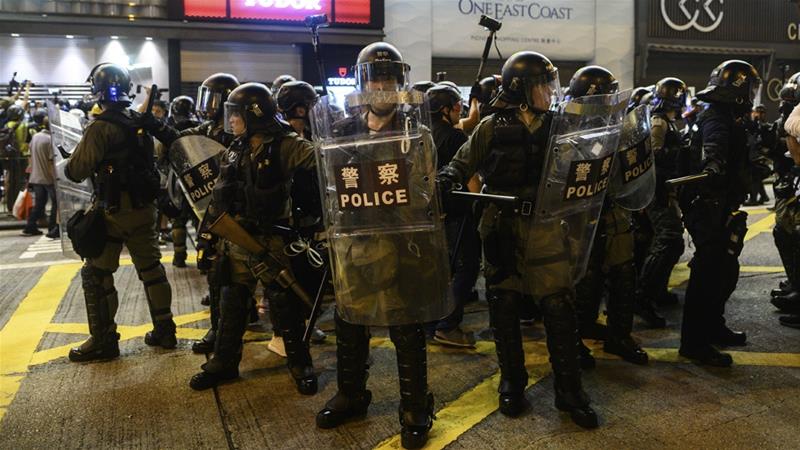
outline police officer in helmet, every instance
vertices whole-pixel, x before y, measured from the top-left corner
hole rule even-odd
[[[287,225],[289,218],[289,187],[293,173],[298,168],[314,168],[313,147],[276,118],[277,106],[270,90],[261,83],[244,83],[232,91],[224,104],[226,130],[236,137],[223,158],[219,178],[213,189],[213,199],[208,211],[212,223],[227,218],[238,224],[240,230],[222,241],[224,260],[222,264],[220,314],[213,356],[190,381],[190,387],[197,390],[207,389],[238,377],[238,367],[242,354],[242,339],[248,320],[256,282],[261,281],[277,310],[278,326],[284,339],[289,371],[301,395],[311,395],[317,392],[317,381],[308,347],[302,338],[306,313],[301,294],[289,287],[296,284],[283,251],[286,242],[273,229],[274,225]],[[262,254],[253,254],[236,244],[240,240],[254,239],[267,250]],[[213,224],[209,230],[215,233]]]
[[[726,302],[735,289],[739,273],[738,257],[742,249],[746,230],[746,213],[739,210],[748,190],[748,154],[746,144],[746,121],[760,90],[761,80],[757,70],[746,61],[730,60],[721,64],[712,71],[707,88],[696,95],[701,100],[710,105],[698,118],[691,140],[692,162],[687,166],[689,172],[707,174],[708,178],[700,184],[685,186],[680,194],[685,224],[694,242],[695,252],[690,263],[691,272],[686,292],[682,328],[680,355],[708,365],[726,367],[732,364],[731,355],[719,351],[717,347],[746,345],[746,333],[731,330],[726,324],[724,316]]]
[[[481,237],[484,247],[484,267],[491,321],[501,373],[499,392],[499,407],[502,414],[513,417],[520,416],[529,405],[524,393],[529,378],[525,368],[520,325],[520,312],[524,291],[539,301],[547,334],[547,344],[555,378],[556,408],[569,413],[576,424],[588,428],[598,427],[598,418],[582,385],[573,281],[564,232],[559,221],[534,226],[530,212],[489,202],[484,209],[481,221]],[[561,96],[557,69],[544,54],[523,50],[511,56],[502,67],[502,90],[495,104],[502,104],[505,108],[483,119],[450,163],[440,171],[440,183],[445,192],[464,182],[477,171],[483,176],[487,192],[515,196],[521,199],[532,199],[536,194],[540,181],[536,175],[541,173],[552,120],[551,103]],[[530,260],[519,255],[536,255],[536,260]]]
[[[155,201],[159,187],[159,178],[155,167],[152,138],[143,130],[145,120],[137,113],[129,109],[131,80],[127,70],[117,64],[103,63],[93,69],[88,80],[102,112],[86,128],[82,139],[67,162],[64,175],[76,183],[93,176],[95,191],[94,208],[102,210],[106,231],[105,244],[100,254],[86,258],[81,274],[91,337],[84,343],[68,352],[70,361],[87,361],[112,358],[119,356],[118,335],[114,318],[119,304],[114,282],[113,274],[119,266],[119,259],[123,244],[127,247],[139,277],[143,284],[154,328],[145,335],[145,344],[173,349],[177,343],[171,309],[171,290],[162,264],[157,235]]]
[[[687,89],[684,82],[674,77],[668,77],[659,81],[654,87],[651,112],[651,145],[655,160],[657,182],[656,195],[651,205],[644,210],[652,229],[653,235],[648,251],[643,263],[639,280],[637,312],[651,327],[660,328],[666,326],[666,320],[655,311],[655,304],[677,304],[675,294],[667,292],[667,285],[673,268],[684,251],[683,224],[674,192],[666,186],[666,180],[677,176],[678,156],[683,145],[681,131],[683,127],[681,113],[685,106]]]

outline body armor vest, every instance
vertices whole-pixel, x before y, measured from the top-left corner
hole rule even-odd
[[[123,145],[108,152],[95,170],[95,195],[99,199],[101,207],[113,212],[119,208],[121,192],[128,192],[133,208],[140,208],[153,201],[157,198],[160,184],[160,179],[155,164],[153,138],[141,127],[139,114],[129,110],[123,111],[110,109],[100,115],[95,119],[117,125],[124,130],[125,138]]]
[[[516,110],[504,110],[493,114],[494,131],[489,154],[482,165],[480,172],[488,188],[506,192],[510,190],[517,191],[521,188],[537,188],[544,160],[544,152],[550,132],[551,118],[550,114],[545,114],[541,126],[531,134],[525,124],[517,117]]]
[[[289,182],[287,174],[281,173],[280,148],[283,136],[275,136],[271,142],[265,143],[263,149],[256,156],[251,156],[249,144],[242,140],[236,140],[223,156],[221,166],[220,179],[215,187],[213,200],[221,209],[238,218],[241,225],[253,233],[267,233],[276,220],[284,218],[288,200]]]

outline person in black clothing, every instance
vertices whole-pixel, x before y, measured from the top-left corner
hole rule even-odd
[[[480,242],[477,231],[477,221],[474,214],[472,202],[455,205],[448,213],[445,222],[452,264],[453,282],[453,292],[457,306],[453,313],[434,324],[429,325],[428,333],[436,341],[443,344],[461,347],[472,347],[476,343],[472,332],[464,332],[459,326],[463,318],[465,304],[469,302],[480,270]],[[463,130],[454,127],[459,123],[462,107],[460,92],[448,84],[440,84],[428,89],[427,94],[432,117],[432,133],[437,153],[437,170],[448,164],[460,147],[468,140]]]
[[[747,229],[746,222],[747,214],[739,209],[746,196],[748,188],[748,153],[746,145],[746,122],[761,82],[758,72],[750,63],[732,59],[719,65],[711,74],[707,88],[697,94],[698,99],[709,103],[709,107],[698,117],[691,140],[690,154],[694,156],[687,172],[708,174],[708,178],[696,184],[685,186],[680,194],[685,225],[693,240],[695,252],[689,264],[691,271],[686,293],[683,317],[680,354],[699,363],[728,368],[732,363],[731,356],[718,350],[715,346],[737,346],[746,344],[746,333],[733,331],[727,327],[724,315],[726,302],[735,289],[739,274],[739,257]]]

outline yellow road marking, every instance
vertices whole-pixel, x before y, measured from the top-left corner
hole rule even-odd
[[[436,420],[430,434],[426,449],[442,449],[455,441],[462,435],[498,409],[497,400],[497,389],[500,379],[500,373],[496,372],[436,412]],[[530,341],[524,344],[526,351],[526,367],[529,373],[529,388],[539,382],[550,373],[550,368],[547,355],[533,354],[527,351],[530,344],[536,344]],[[378,444],[375,449],[385,450],[401,448],[400,435],[395,435]]]
[[[8,406],[13,400],[27,371],[33,355],[69,286],[80,264],[54,266],[49,268],[24,298],[0,332],[0,381],[0,421],[4,416]]]
[[[775,214],[773,213],[756,222],[752,225],[748,227],[747,233],[744,239],[744,243],[748,241],[757,235],[761,233],[766,232],[771,230],[775,223]]]

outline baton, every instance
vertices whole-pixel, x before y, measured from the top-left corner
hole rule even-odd
[[[156,100],[158,95],[158,88],[156,84],[153,84],[150,89],[150,94],[148,98],[148,105],[145,114],[151,114],[152,112],[153,104]]]
[[[519,197],[515,196],[500,195],[492,194],[478,193],[459,191],[453,191],[449,194],[456,196],[464,197],[468,199],[478,200],[499,202],[504,203],[515,203],[519,201]]]
[[[476,82],[480,82],[485,64],[488,59],[488,57],[495,34],[501,27],[502,23],[485,15],[481,15],[479,22],[479,25],[487,28],[490,32],[487,38],[481,59],[476,79]]]
[[[304,21],[305,25],[310,29],[312,40],[312,45],[320,78],[320,84],[322,85],[323,95],[328,95],[328,92],[325,79],[324,63],[319,48],[319,34],[318,30],[320,26],[328,26],[328,19],[327,14],[320,14],[316,15],[307,16]]]
[[[700,182],[706,180],[711,175],[706,172],[704,173],[698,174],[681,177],[667,180],[665,183],[667,186],[674,187],[680,186],[688,184],[692,184]]]
[[[308,344],[313,329],[317,320],[321,306],[325,286],[328,280],[328,277],[330,272],[329,265],[326,265],[312,308],[310,314],[303,338],[304,343]]]

